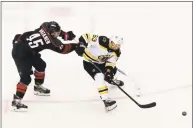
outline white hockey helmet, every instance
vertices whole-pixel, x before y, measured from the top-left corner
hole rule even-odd
[[[111,38],[110,36],[110,41],[112,41],[117,45],[122,45],[123,43],[123,38],[118,36],[112,36]]]

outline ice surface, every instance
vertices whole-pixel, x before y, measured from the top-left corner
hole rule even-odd
[[[77,128],[81,127],[88,128],[119,128],[191,128],[192,112],[192,52],[191,23],[192,19],[191,8],[191,3],[100,3],[29,3],[8,3],[3,3],[2,46],[3,62],[3,83],[2,87],[3,95],[3,106],[2,110],[3,114],[3,128],[10,128],[14,127],[23,128],[40,128],[44,127],[49,128],[58,127]],[[127,77],[120,75],[119,76],[125,83],[125,90],[141,103],[157,102],[157,107],[149,109],[140,109],[116,87],[110,87],[110,97],[117,100],[118,107],[113,111],[109,113],[105,113],[103,104],[100,100],[94,82],[84,70],[82,63],[82,58],[78,57],[75,53],[64,55],[54,53],[49,50],[42,52],[42,58],[47,62],[45,86],[51,89],[51,97],[38,97],[33,95],[33,80],[31,83],[24,98],[24,103],[28,105],[29,109],[27,113],[14,113],[9,111],[12,98],[16,88],[15,86],[19,79],[15,65],[11,57],[12,41],[15,34],[30,30],[34,30],[43,22],[49,20],[54,20],[59,22],[63,29],[67,31],[72,30],[79,36],[83,33],[88,32],[94,32],[109,36],[114,34],[123,36],[125,42],[122,48],[122,54],[117,66],[129,75]],[[141,87],[142,97],[135,97],[136,87]],[[186,111],[188,116],[182,116],[182,111]]]

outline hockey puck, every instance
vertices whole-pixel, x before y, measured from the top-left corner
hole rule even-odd
[[[183,116],[186,116],[187,114],[184,110],[182,113]]]

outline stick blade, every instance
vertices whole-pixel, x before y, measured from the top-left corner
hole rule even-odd
[[[156,106],[156,102],[151,102],[153,103],[142,105],[138,105],[142,108],[151,108]]]

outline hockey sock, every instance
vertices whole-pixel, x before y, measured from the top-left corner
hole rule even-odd
[[[101,73],[97,73],[94,78],[95,78],[95,81],[98,87],[98,91],[102,100],[106,100],[108,97],[108,88],[105,83],[104,79],[104,75]]]
[[[16,95],[20,98],[22,99],[23,98],[25,94],[27,89],[27,85],[20,83],[18,83],[17,86]]]
[[[106,86],[102,86],[98,88],[98,91],[102,100],[106,100],[107,99],[108,91],[108,87]]]
[[[35,84],[38,85],[42,85],[44,83],[45,73],[46,72],[40,72],[36,71],[34,72],[35,80]]]

